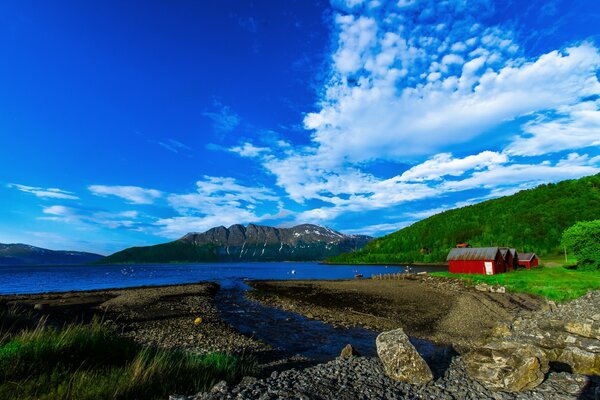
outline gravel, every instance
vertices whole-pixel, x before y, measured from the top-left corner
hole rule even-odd
[[[270,377],[258,380],[248,378],[235,386],[227,386],[225,382],[220,382],[209,393],[201,393],[191,397],[173,396],[172,399],[200,400],[225,399],[333,399],[337,400],[364,399],[463,399],[467,400],[484,399],[541,399],[553,399],[560,400],[573,399],[592,400],[597,399],[600,393],[598,379],[566,373],[550,373],[544,383],[534,390],[516,394],[490,391],[467,376],[461,357],[455,357],[445,372],[437,379],[425,385],[413,385],[395,381],[384,375],[382,365],[378,358],[352,357],[348,359],[338,359],[301,370],[292,369],[282,372],[273,372]]]

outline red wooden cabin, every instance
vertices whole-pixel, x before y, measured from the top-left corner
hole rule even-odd
[[[539,258],[537,257],[535,253],[519,253],[518,258],[518,262],[519,266],[527,268],[531,268],[539,265]]]
[[[447,258],[450,273],[481,274],[491,275],[506,272],[505,264],[505,260],[498,247],[487,247],[485,248],[453,248],[450,252]]]

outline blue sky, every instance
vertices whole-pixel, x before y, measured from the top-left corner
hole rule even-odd
[[[421,0],[369,1],[227,1],[70,2],[9,1],[0,3],[0,243],[22,242],[50,248],[93,251],[105,254],[134,245],[155,244],[215,226],[252,223],[285,226],[308,222],[325,225],[347,233],[386,234],[437,212],[512,193],[544,183],[600,173],[600,3],[593,1],[425,1]]]

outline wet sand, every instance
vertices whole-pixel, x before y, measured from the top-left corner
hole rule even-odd
[[[380,331],[401,327],[411,336],[432,341],[437,344],[452,345],[460,352],[480,344],[498,322],[510,322],[514,317],[545,307],[546,301],[534,295],[506,293],[482,293],[456,280],[426,276],[411,276],[407,279],[386,280],[360,279],[339,281],[253,281],[248,283],[254,290],[248,293],[249,297],[265,304],[300,313],[308,317],[343,326],[359,326]]]

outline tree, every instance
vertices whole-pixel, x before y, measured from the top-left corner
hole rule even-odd
[[[600,219],[586,222],[579,222],[564,231],[562,238],[562,245],[575,254],[578,261],[578,268],[596,270],[600,269]]]

